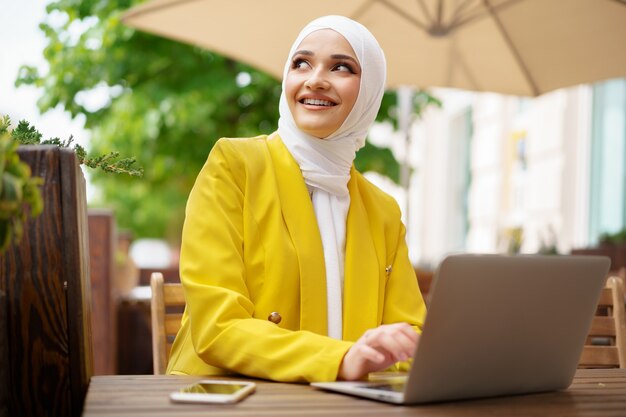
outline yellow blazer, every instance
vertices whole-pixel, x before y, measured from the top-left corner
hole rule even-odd
[[[385,323],[408,322],[420,331],[425,315],[425,307],[408,254],[399,208],[395,200],[364,179],[353,167],[348,185],[351,201],[347,220],[343,301],[343,341],[327,337],[326,279],[322,244],[310,196],[298,166],[278,135],[274,134],[247,139],[221,139],[216,143],[189,196],[183,233],[180,261],[180,273],[186,299],[186,309],[182,319],[182,326],[173,345],[167,371],[171,374],[209,375],[230,372],[279,381],[335,381],[343,355],[366,330]],[[282,318],[278,325],[267,320],[271,312],[278,312]]]

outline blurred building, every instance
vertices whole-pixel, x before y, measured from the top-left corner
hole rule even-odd
[[[443,108],[430,108],[413,127],[409,153],[413,172],[409,192],[408,240],[412,259],[416,264],[435,266],[445,254],[453,252],[521,252],[556,251],[567,254],[572,248],[594,245],[602,232],[615,233],[626,226],[626,79],[616,80],[559,90],[532,99],[484,93],[472,93],[450,90],[433,90],[434,94],[443,101]],[[394,140],[396,156],[405,152],[402,140]],[[391,190],[403,207],[405,196]]]

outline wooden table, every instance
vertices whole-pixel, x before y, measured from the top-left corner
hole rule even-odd
[[[156,376],[151,375],[133,376],[96,376],[92,378],[85,403],[84,416],[215,416],[381,416],[392,415],[484,417],[489,416],[620,416],[626,416],[626,369],[605,370],[579,370],[573,384],[568,390],[556,392],[416,406],[397,406],[318,390],[304,384],[288,384],[257,381],[257,392],[236,405],[214,405],[176,404],[169,401],[168,394],[182,386],[203,379],[198,377]]]

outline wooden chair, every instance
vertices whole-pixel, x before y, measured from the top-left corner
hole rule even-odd
[[[609,277],[606,286],[602,291],[590,333],[579,362],[579,367],[590,368],[626,368],[626,325],[624,289],[623,279],[616,277]]]
[[[182,312],[184,309],[185,301],[182,284],[164,283],[163,273],[157,272],[153,272],[150,281],[152,291],[151,308],[152,337],[153,369],[155,375],[164,374],[168,363],[172,343],[181,325]]]

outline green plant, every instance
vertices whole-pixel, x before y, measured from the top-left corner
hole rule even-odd
[[[520,254],[523,242],[523,227],[509,227],[502,230],[500,238],[501,244],[506,252],[506,253],[511,255]]]
[[[558,255],[559,253],[557,242],[557,235],[552,226],[548,226],[547,231],[540,238],[540,246],[538,250],[538,254],[549,255]]]
[[[78,144],[73,144],[73,136],[64,141],[57,138],[42,140],[42,134],[33,126],[23,119],[11,132],[10,128],[11,123],[10,118],[5,115],[0,117],[0,253],[4,252],[11,242],[20,240],[23,233],[23,225],[29,215],[36,218],[43,210],[43,201],[39,187],[43,182],[42,178],[32,176],[30,167],[19,159],[17,151],[18,145],[53,145],[74,149],[80,164],[109,173],[126,174],[132,176],[142,176],[143,168],[135,166],[135,158],[119,158],[119,152],[110,152],[104,155],[92,157],[88,157],[84,148]]]
[[[23,224],[28,215],[35,217],[39,215],[44,207],[39,187],[44,182],[38,177],[32,177],[30,167],[25,163],[21,161],[17,153],[18,142],[12,139],[8,129],[11,121],[5,115],[0,121],[0,253],[4,252],[14,239],[20,240],[23,233]]]
[[[119,152],[110,152],[104,155],[88,158],[85,150],[80,144],[74,144],[73,149],[76,153],[79,163],[91,168],[100,169],[105,172],[110,173],[126,174],[132,176],[143,176],[143,168],[134,166],[137,160],[133,157],[119,159]],[[30,125],[28,121],[22,120],[15,129],[11,132],[11,136],[18,144],[25,145],[57,145],[55,146],[70,148],[74,140],[72,135],[65,141],[58,138],[53,138],[42,141],[42,135],[35,127]],[[5,120],[10,124],[9,118],[5,116]]]
[[[604,233],[600,235],[599,240],[600,244],[607,245],[620,245],[626,243],[626,228],[614,233]]]

